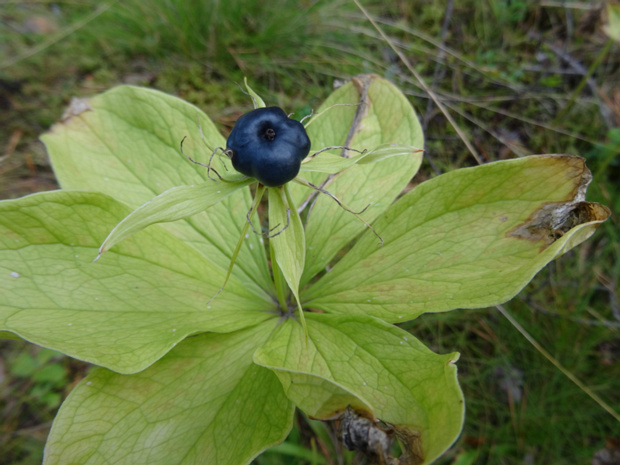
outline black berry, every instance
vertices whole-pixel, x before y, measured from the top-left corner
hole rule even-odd
[[[289,118],[280,107],[268,107],[255,109],[241,116],[237,121],[227,141],[226,149],[231,157],[233,167],[242,174],[256,179],[261,183],[270,187],[280,186],[290,181],[296,177],[300,169],[301,161],[309,154],[311,143],[302,124],[295,120]]]

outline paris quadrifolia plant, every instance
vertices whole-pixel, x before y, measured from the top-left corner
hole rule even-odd
[[[255,109],[240,117],[226,141],[202,111],[177,98],[149,89],[121,86],[89,99],[75,100],[61,120],[43,138],[62,189],[0,202],[0,335],[18,337],[97,365],[70,393],[54,421],[44,453],[44,464],[246,464],[266,449],[283,441],[291,429],[295,407],[318,420],[337,420],[345,447],[363,451],[374,462],[405,465],[432,463],[456,440],[463,424],[464,401],[457,379],[457,353],[436,354],[398,325],[424,313],[493,306],[511,299],[550,261],[586,240],[610,212],[603,206],[584,201],[590,174],[581,157],[560,155],[532,156],[453,171],[421,183],[401,196],[422,161],[423,134],[412,106],[400,91],[382,77],[363,75],[337,89],[315,113],[299,122],[278,107],[269,107],[248,87]]]

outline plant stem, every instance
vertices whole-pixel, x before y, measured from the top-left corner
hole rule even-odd
[[[305,335],[306,343],[308,342],[308,332],[303,311],[300,300],[299,295],[299,281],[294,288],[290,288],[295,298],[297,305],[301,324],[304,330]],[[290,192],[288,188],[288,184],[284,184],[281,191],[284,203],[290,211],[296,212],[295,204],[291,197]],[[305,242],[304,245],[305,248]]]
[[[283,312],[287,310],[288,306],[286,297],[287,297],[288,286],[285,281],[281,270],[277,262],[275,256],[274,249],[269,243],[269,248],[271,265],[273,277],[275,285],[276,293],[277,298]]]

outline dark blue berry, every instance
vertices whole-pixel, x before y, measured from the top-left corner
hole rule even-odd
[[[270,187],[280,186],[294,179],[299,173],[301,162],[309,153],[311,144],[305,129],[301,123],[288,117],[286,113],[279,107],[267,107],[253,110],[241,116],[237,121],[227,141],[226,150],[231,158],[233,167],[242,174],[256,179],[261,183]]]

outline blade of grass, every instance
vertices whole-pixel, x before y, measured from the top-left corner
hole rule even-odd
[[[620,415],[591,389],[587,386],[572,373],[561,365],[557,359],[555,358],[536,341],[523,326],[521,326],[511,314],[501,305],[497,305],[496,307],[500,312],[536,349],[542,355],[592,399],[615,419],[620,422]]]
[[[586,73],[571,95],[568,102],[557,115],[552,124],[557,124],[563,120],[574,104],[591,77],[607,55],[614,42],[612,39],[609,39],[598,54]]]
[[[507,140],[499,134],[494,131],[479,119],[474,117],[468,113],[454,105],[444,102],[448,108],[455,112],[472,123],[475,124],[512,151],[517,157],[523,157],[529,155],[518,148],[519,147],[512,143]]]
[[[53,45],[89,23],[106,11],[120,0],[114,0],[111,2],[100,5],[96,10],[81,20],[61,31],[47,40],[6,61],[0,65],[0,69],[5,69],[11,67],[17,63],[29,58]]]
[[[375,20],[376,23],[393,28],[400,31],[418,38],[432,45],[434,49],[429,49],[428,54],[431,59],[437,60],[438,50],[442,51],[465,65],[470,69],[474,70],[487,79],[491,83],[502,87],[506,87],[516,92],[522,93],[525,89],[518,87],[504,79],[498,76],[493,75],[483,68],[465,57],[457,51],[451,48],[431,37],[411,27],[382,18]],[[403,48],[410,49],[423,50],[413,46],[409,43],[402,43]],[[362,29],[359,29],[360,32],[369,35],[370,37],[379,38],[373,34],[370,34]],[[357,16],[347,15],[353,21],[359,19]]]
[[[360,10],[365,15],[368,20],[375,28],[390,47],[397,55],[403,63],[435,103],[444,115],[461,139],[476,161],[480,164],[484,163],[477,151],[473,146],[464,133],[433,91],[429,87],[402,52],[396,47],[388,36],[384,32],[359,2],[359,0],[354,0],[355,3]]]

